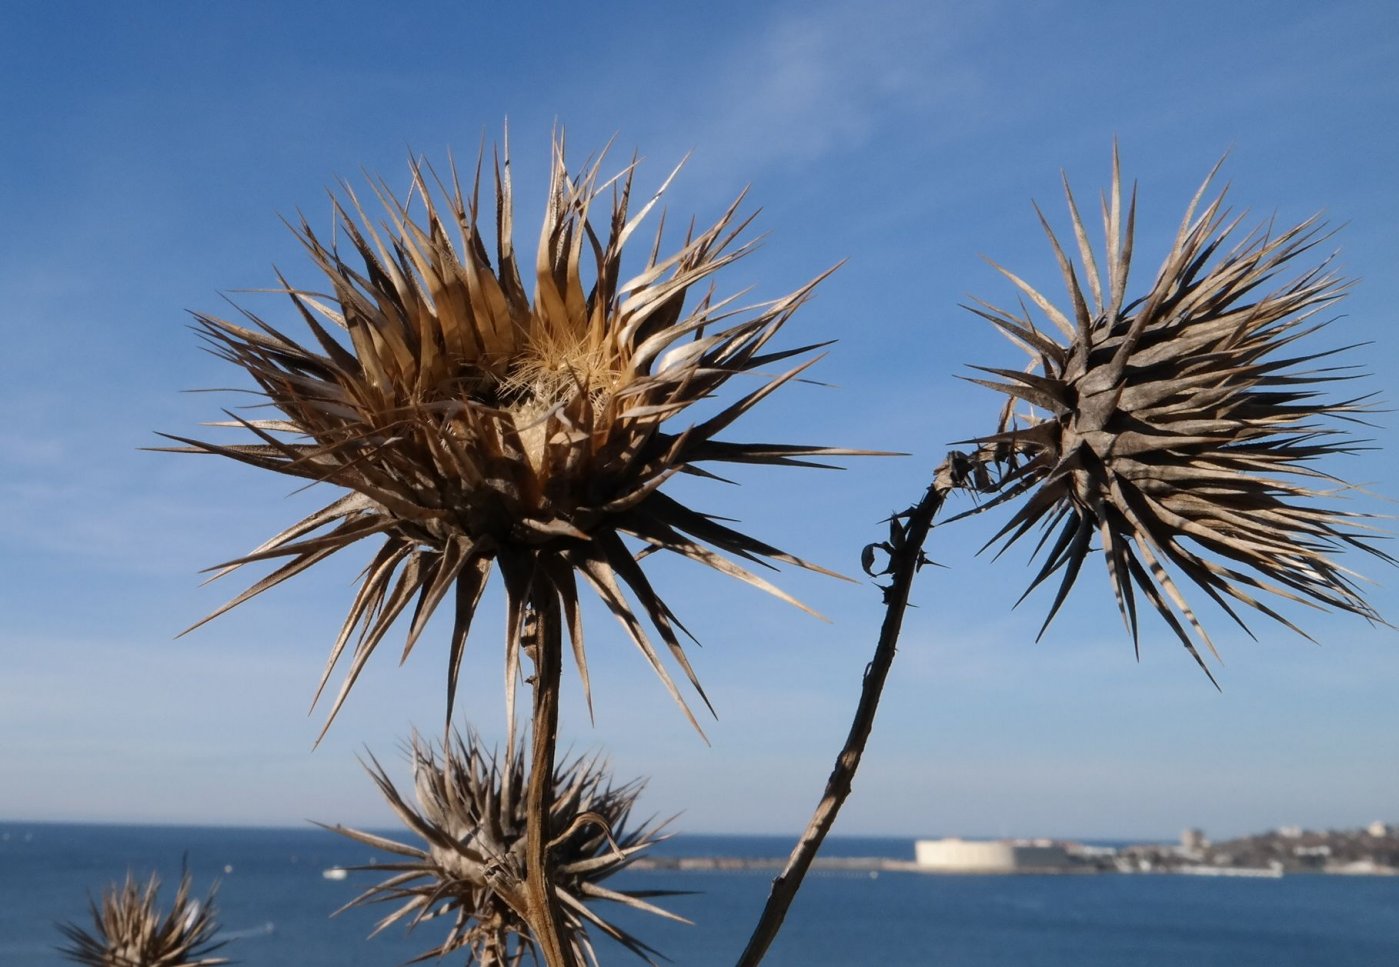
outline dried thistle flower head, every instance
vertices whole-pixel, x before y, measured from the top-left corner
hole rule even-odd
[[[187,870],[182,875],[174,901],[168,913],[162,918],[156,904],[160,880],[154,873],[143,890],[129,873],[122,886],[113,885],[104,893],[100,909],[95,902],[90,903],[94,930],[90,933],[73,923],[60,924],[59,928],[72,945],[59,949],[70,960],[95,967],[209,967],[230,963],[226,958],[208,956],[226,943],[214,938],[218,928],[214,912],[214,889],[203,903],[190,897],[191,880]]]
[[[510,163],[496,160],[493,226],[483,230],[479,210],[480,164],[469,194],[452,171],[450,188],[416,163],[406,201],[375,185],[386,219],[376,224],[347,185],[334,205],[349,251],[323,241],[303,218],[297,234],[331,286],[329,296],[282,284],[315,343],[303,346],[250,313],[251,328],[201,314],[197,323],[217,354],[247,371],[281,417],[223,423],[249,431],[257,441],[233,446],[178,438],[191,451],[219,454],[276,472],[344,488],[350,492],[222,568],[222,574],[258,560],[284,562],[205,621],[360,540],[380,541],[330,655],[320,689],[352,641],[352,657],[330,719],[394,620],[412,605],[404,656],[445,597],[454,613],[448,668],[448,718],[470,623],[494,563],[499,565],[509,603],[508,666],[515,668],[522,611],[541,587],[560,605],[586,692],[588,683],[578,592],[579,579],[601,598],[683,708],[684,702],[638,614],[643,614],[696,690],[700,687],[679,642],[675,617],[650,584],[626,538],[685,556],[791,601],[785,594],[733,561],[776,561],[821,570],[667,497],[662,485],[676,472],[715,476],[700,465],[717,462],[815,466],[803,457],[853,452],[821,447],[719,440],[728,426],[815,360],[770,372],[818,346],[769,351],[768,342],[809,295],[816,281],[783,298],[746,308],[713,296],[713,274],[751,250],[736,201],[710,228],[688,233],[678,252],[661,257],[661,230],[635,275],[623,275],[627,244],[670,180],[634,214],[631,209],[632,167],[600,184],[599,161],[571,175],[557,139],[532,297],[527,297],[513,242]],[[675,426],[690,405],[716,396],[731,378],[754,377],[752,389],[702,419]],[[605,229],[589,222],[596,201],[611,195]],[[687,292],[698,285],[705,292],[686,309]],[[495,237],[494,265],[484,236]]]
[[[1315,218],[1275,235],[1269,225],[1239,236],[1240,221],[1223,207],[1223,192],[1198,211],[1215,171],[1201,185],[1150,291],[1132,302],[1126,300],[1133,245],[1135,190],[1123,214],[1120,169],[1115,151],[1111,194],[1103,203],[1105,280],[1066,179],[1065,190],[1079,258],[1077,267],[1040,214],[1068,291],[1070,306],[1063,310],[1015,275],[997,266],[1061,333],[1062,343],[1037,328],[1027,307],[1018,314],[984,303],[972,308],[1030,354],[1028,371],[981,368],[999,380],[974,380],[1010,397],[1002,432],[974,441],[1008,458],[995,503],[1024,495],[1027,499],[993,541],[1012,543],[1037,526],[1045,531],[1036,552],[1048,547],[1031,589],[1058,571],[1063,575],[1044,626],[1060,608],[1097,534],[1124,619],[1137,642],[1136,591],[1140,591],[1209,675],[1194,640],[1215,649],[1182,592],[1181,583],[1194,584],[1243,627],[1235,601],[1299,630],[1254,592],[1380,620],[1357,587],[1352,572],[1332,561],[1335,552],[1354,547],[1394,562],[1367,542],[1365,515],[1327,504],[1347,488],[1315,462],[1354,449],[1339,423],[1366,411],[1366,398],[1334,399],[1326,391],[1354,376],[1353,367],[1318,364],[1339,350],[1297,351],[1293,345],[1327,325],[1315,316],[1341,298],[1347,286],[1326,260],[1292,271],[1326,236]],[[1017,401],[1035,409],[1026,426],[1008,416]]]
[[[368,770],[398,817],[425,842],[418,847],[342,826],[327,827],[360,842],[405,857],[398,863],[362,868],[394,873],[349,903],[347,907],[377,902],[400,904],[377,924],[374,934],[402,921],[411,929],[438,916],[451,916],[451,925],[443,943],[422,955],[421,961],[465,948],[469,963],[512,965],[535,952],[526,890],[525,851],[527,774],[523,754],[507,755],[503,763],[484,750],[474,734],[465,741],[458,735],[440,751],[415,736],[410,749],[415,775],[416,809],[405,800],[372,755]],[[563,937],[577,959],[597,964],[589,932],[590,925],[649,962],[656,952],[628,932],[604,920],[587,904],[602,899],[681,922],[688,922],[648,902],[646,898],[673,895],[674,891],[616,891],[600,883],[626,866],[640,853],[662,839],[660,825],[646,823],[628,830],[629,816],[643,785],[639,781],[615,788],[608,783],[605,767],[597,757],[584,757],[556,769],[548,826],[554,890],[561,905]]]

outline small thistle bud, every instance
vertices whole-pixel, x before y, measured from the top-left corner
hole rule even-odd
[[[59,949],[69,960],[92,967],[212,967],[229,963],[226,958],[208,956],[226,943],[215,938],[218,928],[214,911],[214,889],[202,903],[190,897],[191,878],[186,870],[182,875],[174,901],[168,913],[162,918],[157,905],[159,878],[154,873],[143,890],[129,873],[122,886],[113,885],[104,893],[100,907],[94,902],[90,904],[93,926],[91,934],[72,922],[60,924],[59,928],[72,945]]]
[[[419,847],[341,826],[326,827],[365,844],[404,858],[386,867],[366,867],[362,870],[391,870],[393,875],[355,898],[345,908],[379,902],[399,905],[376,925],[374,935],[401,921],[411,929],[440,916],[451,918],[442,944],[422,954],[422,960],[466,949],[471,964],[516,965],[534,946],[525,882],[526,786],[524,755],[507,756],[503,764],[484,750],[474,735],[465,741],[458,735],[439,752],[415,736],[411,745],[417,807],[408,804],[372,755],[366,768],[401,821],[424,841]],[[632,935],[602,918],[589,904],[602,899],[681,922],[688,922],[648,902],[645,898],[672,895],[674,891],[616,891],[600,885],[602,881],[629,865],[637,855],[662,839],[660,825],[649,823],[628,830],[627,823],[643,783],[611,787],[600,759],[580,758],[555,771],[549,827],[554,890],[562,911],[563,939],[578,960],[597,965],[588,927],[595,928],[650,963],[655,951]]]

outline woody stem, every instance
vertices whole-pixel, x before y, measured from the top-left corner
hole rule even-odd
[[[884,545],[890,558],[885,571],[892,581],[885,591],[886,614],[872,659],[865,669],[859,701],[847,737],[829,777],[822,798],[781,873],[774,879],[767,903],[736,967],[757,967],[780,930],[806,874],[852,788],[853,779],[871,733],[878,705],[893,661],[914,578],[924,560],[923,549],[936,516],[950,491],[967,485],[975,472],[996,461],[998,454],[988,449],[970,455],[954,452],[934,472],[934,480],[918,503],[893,519],[903,521],[898,540]]]
[[[525,847],[526,889],[531,915],[531,926],[548,967],[578,967],[572,947],[565,939],[561,906],[553,887],[553,862],[548,850],[553,805],[555,752],[557,736],[561,656],[561,627],[557,597],[543,589],[532,596],[529,619],[524,632],[526,651],[532,652],[534,667],[531,749],[532,761],[526,800],[528,821]]]

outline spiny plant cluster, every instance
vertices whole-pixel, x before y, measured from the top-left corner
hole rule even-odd
[[[985,368],[999,380],[976,380],[1031,408],[1024,422],[1017,421],[973,442],[1001,446],[1003,470],[995,503],[1026,497],[996,538],[1007,545],[1038,529],[1044,561],[1031,586],[1062,573],[1046,626],[1068,594],[1096,536],[1130,636],[1138,638],[1136,591],[1141,593],[1207,673],[1195,641],[1215,647],[1184,595],[1179,578],[1194,585],[1246,629],[1231,600],[1300,630],[1255,592],[1379,619],[1348,570],[1332,560],[1338,551],[1357,548],[1393,563],[1367,540],[1375,531],[1362,514],[1325,503],[1347,488],[1316,463],[1355,446],[1343,423],[1368,411],[1368,397],[1330,399],[1322,391],[1356,376],[1354,367],[1323,364],[1339,350],[1299,350],[1295,345],[1328,324],[1317,316],[1341,298],[1347,286],[1326,257],[1286,278],[1282,274],[1328,238],[1315,218],[1275,234],[1266,225],[1238,237],[1243,215],[1230,215],[1223,191],[1199,211],[1213,173],[1193,198],[1163,265],[1146,293],[1127,302],[1136,204],[1135,189],[1124,213],[1117,157],[1104,217],[1106,278],[1102,275],[1067,180],[1064,187],[1080,261],[1077,268],[1041,215],[1070,300],[1063,310],[1008,270],[1001,270],[1062,335],[1062,344],[1036,325],[1028,310],[1018,314],[983,303],[973,308],[1030,355],[1030,369]]]
[[[202,903],[190,895],[191,877],[184,871],[171,907],[163,916],[158,903],[159,877],[153,874],[143,888],[129,872],[122,886],[112,885],[104,892],[101,904],[91,901],[92,930],[88,931],[73,922],[61,924],[59,928],[70,943],[60,951],[72,961],[92,967],[211,967],[231,963],[224,957],[210,956],[226,943],[216,938],[218,928],[214,906],[214,890]]]
[[[229,413],[216,425],[242,434],[222,442],[174,436],[182,451],[217,455],[336,490],[329,503],[214,571],[272,566],[209,619],[358,544],[368,556],[315,695],[345,666],[326,728],[390,629],[406,626],[405,659],[439,608],[451,614],[445,678],[449,729],[469,635],[491,573],[498,574],[507,602],[505,751],[497,757],[475,737],[411,742],[416,806],[371,755],[369,774],[418,844],[333,826],[356,841],[396,855],[384,878],[352,902],[391,905],[378,926],[447,924],[425,958],[461,952],[475,964],[597,964],[596,932],[650,962],[657,952],[594,909],[603,901],[676,919],[649,900],[664,893],[615,890],[601,884],[661,837],[657,824],[628,825],[641,784],[613,785],[596,757],[557,765],[560,666],[566,643],[588,694],[582,591],[595,594],[697,727],[672,668],[708,703],[681,643],[687,633],[640,563],[651,552],[668,551],[792,601],[751,567],[780,563],[825,570],[676,500],[666,485],[677,473],[712,478],[721,464],[812,466],[863,450],[730,439],[733,424],[814,362],[815,344],[783,348],[772,342],[821,279],[756,306],[717,294],[716,274],[753,249],[740,197],[707,228],[690,228],[667,255],[663,218],[641,255],[634,240],[671,180],[633,210],[634,163],[604,180],[600,159],[570,171],[561,136],[555,140],[537,253],[527,267],[516,252],[509,151],[493,158],[490,200],[481,203],[484,161],[464,189],[455,167],[444,177],[415,160],[404,197],[375,181],[375,208],[342,184],[329,240],[303,218],[293,228],[323,280],[306,288],[277,277],[304,337],[247,310],[239,322],[198,314],[197,327],[212,350],[249,376],[272,415]],[[1242,626],[1244,608],[1296,627],[1276,606],[1280,599],[1380,619],[1336,554],[1357,549],[1386,560],[1364,515],[1342,508],[1330,458],[1355,448],[1346,428],[1370,409],[1367,396],[1331,396],[1357,374],[1310,345],[1347,286],[1325,257],[1306,263],[1327,237],[1314,219],[1283,231],[1249,230],[1201,185],[1151,286],[1132,293],[1136,189],[1126,205],[1115,151],[1111,187],[1102,201],[1103,249],[1098,251],[1065,181],[1073,243],[1066,246],[1040,215],[1068,295],[1062,307],[1004,268],[1023,301],[1018,311],[979,301],[973,308],[1029,355],[1029,366],[988,365],[975,380],[1007,397],[999,420],[968,436],[974,450],[949,454],[919,502],[890,519],[890,539],[866,549],[865,568],[886,551],[885,617],[849,734],[812,821],[777,881],[739,965],[762,960],[845,797],[869,736],[934,517],[958,490],[988,496],[973,512],[1014,507],[994,543],[1004,547],[1035,533],[1041,562],[1030,589],[1058,576],[1046,628],[1098,543],[1132,640],[1139,639],[1139,595],[1204,668],[1199,645],[1214,648],[1184,590],[1199,591]],[[516,691],[529,693],[528,755],[516,740]],[[213,929],[207,906],[190,917],[196,949]],[[112,910],[152,906],[129,886]],[[108,938],[127,929],[115,912],[97,922]],[[107,948],[68,929],[82,952]]]
[[[442,943],[423,954],[423,960],[466,948],[471,963],[516,964],[533,951],[526,892],[525,834],[531,820],[526,803],[526,765],[522,752],[500,763],[473,735],[464,741],[459,734],[439,751],[415,736],[410,750],[415,780],[416,808],[398,791],[382,766],[371,757],[369,772],[400,821],[423,840],[422,847],[339,826],[333,829],[359,842],[401,857],[399,861],[367,868],[393,874],[354,899],[348,906],[387,902],[396,906],[377,924],[376,933],[400,921],[412,927],[438,916],[449,916],[452,923]],[[629,817],[644,784],[610,785],[604,764],[596,756],[577,759],[557,770],[548,824],[549,844],[555,858],[553,891],[562,909],[572,956],[596,964],[598,959],[587,930],[590,926],[646,959],[657,952],[636,937],[604,919],[586,904],[590,901],[609,901],[666,918],[688,922],[646,901],[648,897],[669,895],[670,891],[613,890],[601,884],[661,839],[660,827],[650,822],[628,828]]]
[[[444,599],[453,615],[447,681],[449,717],[471,622],[492,569],[502,577],[509,609],[507,662],[515,668],[525,613],[531,605],[561,609],[585,690],[589,687],[578,585],[590,588],[614,614],[676,701],[690,714],[651,636],[653,631],[702,698],[670,610],[638,565],[633,543],[683,556],[787,598],[735,560],[781,562],[822,570],[678,502],[662,488],[677,472],[713,476],[706,464],[743,463],[794,465],[848,451],[822,446],[738,442],[720,437],[737,419],[813,363],[811,345],[772,351],[768,344],[820,281],[753,308],[714,295],[713,275],[751,251],[738,199],[708,229],[688,232],[678,251],[663,257],[660,228],[638,273],[624,274],[624,253],[670,181],[632,212],[633,166],[603,183],[599,161],[572,175],[556,140],[530,297],[513,242],[513,199],[508,155],[495,166],[493,214],[481,213],[481,165],[465,192],[454,169],[446,185],[420,164],[411,165],[411,189],[403,200],[376,183],[383,221],[377,224],[348,185],[335,207],[348,252],[322,240],[304,219],[296,233],[330,287],[330,298],[281,282],[313,340],[300,344],[251,312],[243,324],[199,314],[197,325],[216,353],[247,372],[279,416],[265,420],[228,416],[253,442],[217,443],[178,438],[187,448],[345,490],[345,494],[223,567],[223,573],[260,561],[284,561],[210,618],[360,541],[378,542],[327,663],[323,685],[348,649],[349,668],[331,711],[332,719],[375,648],[400,616],[409,613],[405,655]],[[748,375],[749,389],[704,420],[685,421],[686,410]],[[603,229],[590,220],[603,197],[611,197]],[[495,239],[493,263],[485,238]]]

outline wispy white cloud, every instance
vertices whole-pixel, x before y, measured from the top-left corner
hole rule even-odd
[[[832,153],[857,150],[890,125],[905,124],[942,107],[965,103],[982,85],[976,65],[957,49],[962,33],[986,12],[897,0],[878,0],[858,5],[833,2],[806,4],[787,8],[730,47],[718,53],[703,73],[717,80],[711,85],[698,85],[701,100],[684,114],[683,137],[689,145],[704,145],[705,155],[723,156],[725,163],[750,174],[767,163],[804,163]]]

